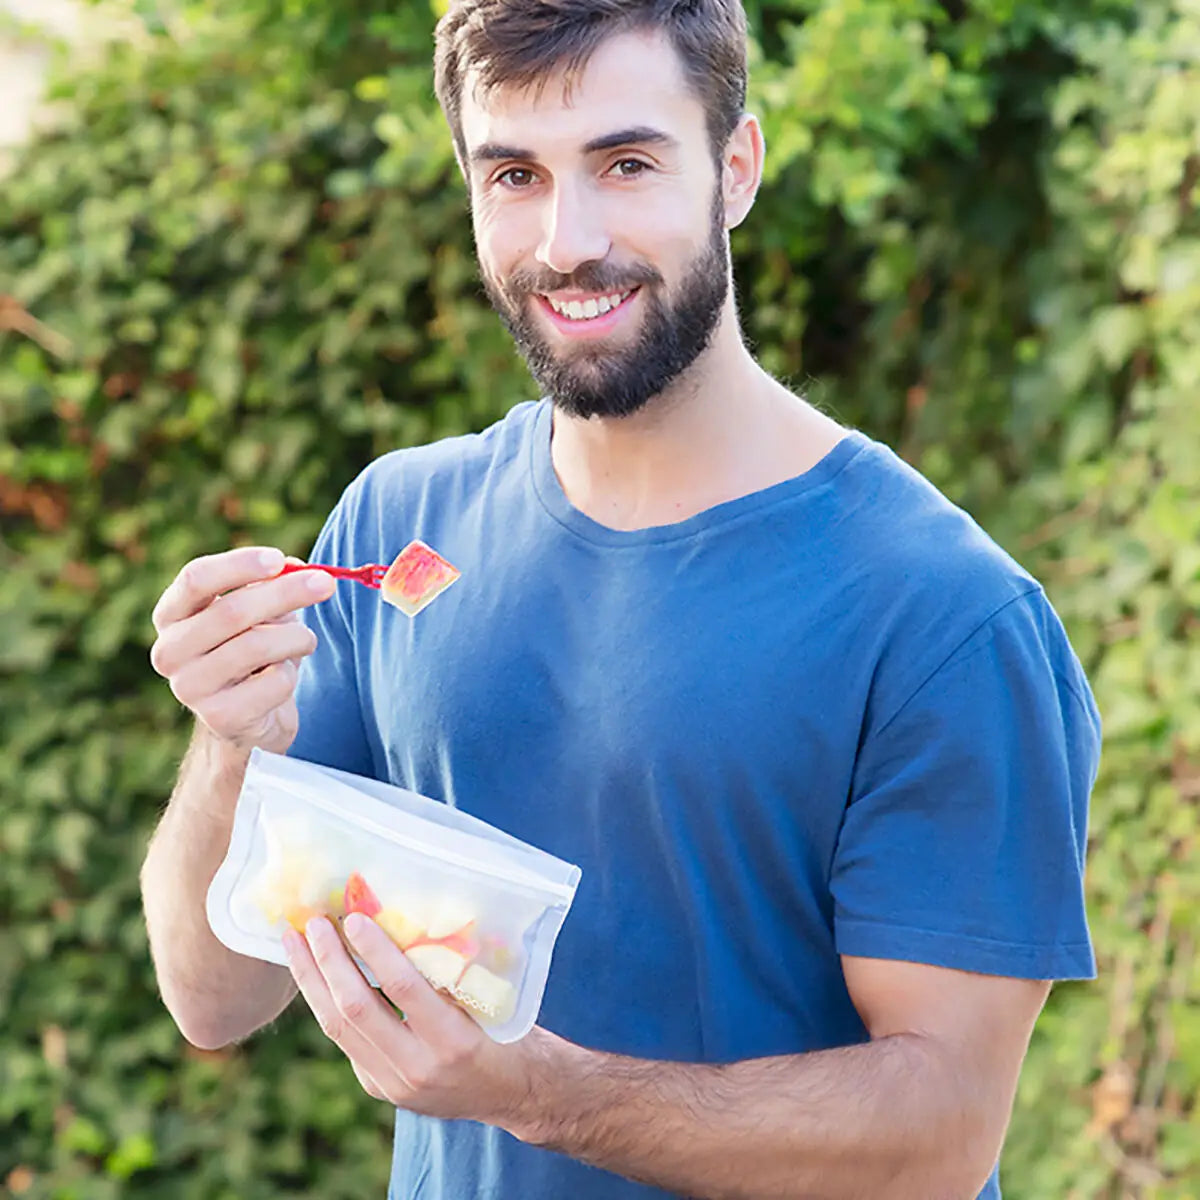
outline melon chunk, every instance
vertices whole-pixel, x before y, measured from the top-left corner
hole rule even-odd
[[[517,993],[515,987],[509,982],[478,964],[472,964],[462,975],[453,991],[454,996],[465,1006],[492,1021],[501,1022],[507,1020],[514,1010]]]
[[[344,889],[343,906],[345,914],[358,913],[374,919],[382,910],[382,906],[375,894],[361,874],[355,870],[349,877]]]
[[[391,564],[380,585],[383,599],[412,618],[459,577],[461,572],[425,543],[415,539],[403,549]]]
[[[401,950],[406,950],[426,933],[421,924],[397,909],[385,908],[374,918]]]
[[[452,992],[468,963],[462,955],[447,947],[431,943],[424,943],[410,947],[406,952],[407,956],[420,973],[433,987]]]

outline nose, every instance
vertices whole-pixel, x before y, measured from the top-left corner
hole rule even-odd
[[[543,234],[536,256],[541,263],[559,274],[570,275],[583,263],[602,260],[608,255],[611,245],[597,200],[588,196],[586,190],[569,184],[558,183],[554,188],[544,218]]]

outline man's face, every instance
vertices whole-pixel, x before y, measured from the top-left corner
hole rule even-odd
[[[550,78],[543,88],[473,96],[470,78],[463,95],[463,134],[467,149],[474,227],[481,275],[487,295],[516,342],[538,384],[564,412],[581,417],[630,415],[645,405],[688,369],[710,342],[730,289],[724,208],[701,103],[688,88],[670,41],[658,35],[628,34],[604,42],[580,74],[568,102],[560,76]]]

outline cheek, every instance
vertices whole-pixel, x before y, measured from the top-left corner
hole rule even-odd
[[[528,264],[532,251],[517,223],[507,218],[499,218],[483,212],[474,219],[474,237],[477,255],[482,270],[494,279],[503,279],[515,269]]]
[[[643,194],[613,216],[614,247],[626,246],[628,253],[651,262],[667,273],[690,261],[710,236],[711,218],[710,203],[697,203],[698,198],[689,194],[685,199],[675,192],[669,194]]]

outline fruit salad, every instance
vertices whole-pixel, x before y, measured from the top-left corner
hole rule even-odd
[[[479,931],[477,918],[450,900],[421,905],[422,913],[384,905],[361,873],[352,871],[343,884],[317,897],[311,881],[316,875],[309,869],[303,879],[295,863],[269,862],[259,892],[259,904],[270,922],[285,921],[300,933],[314,916],[328,917],[342,933],[342,922],[350,913],[360,913],[376,921],[432,986],[447,993],[483,1023],[506,1022],[514,1011],[518,989],[503,975],[516,965],[516,956],[504,940]]]

